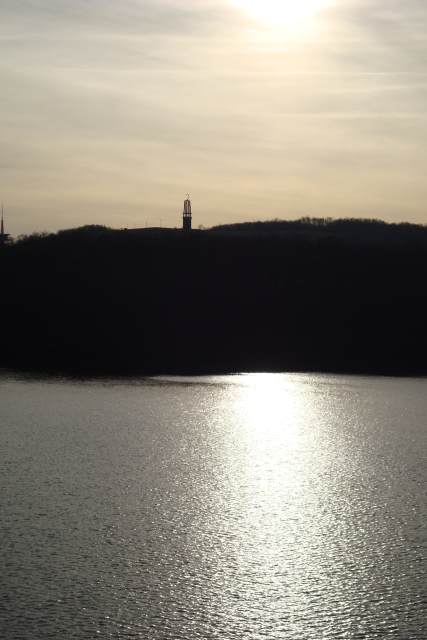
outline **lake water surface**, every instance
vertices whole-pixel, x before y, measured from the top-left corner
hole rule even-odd
[[[0,636],[8,639],[99,638],[190,639],[304,640],[370,638],[427,639],[427,380],[303,374],[258,374],[194,378],[72,379],[17,376],[6,372],[0,375],[0,511],[1,563]]]

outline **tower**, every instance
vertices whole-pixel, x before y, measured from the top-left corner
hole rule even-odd
[[[184,202],[183,217],[183,229],[186,230],[191,230],[191,223],[192,219],[191,208],[191,202],[189,199],[189,194],[187,194],[187,198]]]

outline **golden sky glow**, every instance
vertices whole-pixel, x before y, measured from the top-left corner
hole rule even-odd
[[[419,0],[342,0],[326,4],[315,1],[287,4],[253,0],[123,0],[119,3],[114,0],[4,0],[0,5],[0,137],[1,141],[0,196],[4,199],[6,231],[13,235],[42,229],[55,230],[94,222],[114,227],[133,226],[181,226],[182,201],[190,193],[196,226],[259,219],[313,217],[367,217],[395,221],[426,222],[427,102],[427,5]],[[282,19],[291,16],[295,5],[307,12],[295,29]]]

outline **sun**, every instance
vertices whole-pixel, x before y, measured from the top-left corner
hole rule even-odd
[[[326,6],[330,2],[327,0],[231,0],[232,4],[242,9],[250,14],[254,17],[266,22],[279,24],[285,26],[290,26],[300,22],[305,18]]]

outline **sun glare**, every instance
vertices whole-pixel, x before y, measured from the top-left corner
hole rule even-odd
[[[235,0],[231,0],[234,5],[237,6],[250,14],[254,17],[266,22],[279,24],[285,26],[291,26],[300,22],[311,14],[323,8],[329,3],[328,0]]]

